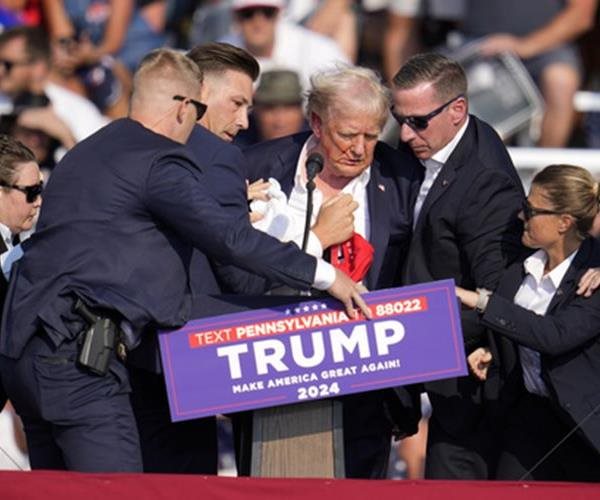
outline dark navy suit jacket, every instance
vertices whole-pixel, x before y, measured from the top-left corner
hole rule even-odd
[[[503,143],[494,130],[482,121],[471,115],[469,124],[462,138],[440,171],[425,200],[416,223],[407,258],[404,264],[401,282],[406,285],[444,279],[454,279],[457,285],[469,289],[480,287],[494,290],[505,268],[520,255],[523,249],[520,240],[523,227],[517,216],[525,199],[521,182]],[[473,376],[428,382],[425,386],[432,402],[437,420],[450,435],[458,436],[472,433],[475,425],[480,420],[482,386]],[[463,314],[462,327],[468,352],[478,344],[486,342],[486,333],[474,314]],[[401,145],[401,151],[409,148],[405,145]]]
[[[504,273],[496,291],[491,297],[481,322],[501,335],[541,353],[542,367],[542,376],[553,398],[572,419],[570,426],[583,421],[581,431],[590,444],[600,453],[600,293],[594,293],[589,299],[575,295],[579,280],[588,268],[600,266],[600,242],[589,237],[582,245],[566,273],[544,316],[536,314],[514,304],[513,299],[525,276],[522,262],[513,263]]]
[[[0,309],[4,304],[8,286],[8,283],[0,269]],[[5,392],[3,386],[1,379],[0,380],[0,411],[2,411],[7,400],[7,397]],[[0,237],[0,255],[7,251],[4,241]],[[1,319],[1,312],[0,317]]]
[[[243,156],[239,148],[224,141],[204,127],[199,125],[194,128],[187,144],[198,165],[202,167],[204,174],[203,180],[213,197],[229,214],[234,215],[248,217],[247,191],[245,182],[246,176],[244,167]],[[200,250],[194,249],[190,270],[190,284],[192,292],[195,297],[208,294],[213,295],[222,293],[215,271],[218,267],[212,262]],[[199,317],[222,313],[223,303],[210,297],[206,300],[194,300],[194,316]]]
[[[190,318],[189,264],[193,247],[294,286],[309,287],[314,278],[316,260],[305,255],[293,244],[285,245],[251,228],[247,216],[233,217],[226,214],[213,199],[203,180],[202,168],[196,165],[187,148],[149,130],[131,119],[121,119],[110,124],[72,149],[57,167],[48,185],[36,233],[25,244],[25,253],[14,269],[8,293],[0,340],[0,353],[18,359],[30,336],[42,325],[57,346],[64,338],[72,338],[82,330],[82,321],[71,311],[74,295],[81,297],[91,306],[109,308],[121,314],[139,334],[148,325],[167,327],[179,326]]]
[[[412,230],[412,216],[414,202],[420,180],[418,169],[420,164],[411,155],[398,151],[379,141],[375,149],[367,191],[369,211],[370,235],[369,239],[374,248],[374,260],[363,282],[367,288],[373,290],[395,286],[395,279],[404,258]],[[303,145],[312,132],[305,132],[258,144],[243,151],[247,162],[248,179],[252,182],[260,178],[266,179],[273,177],[279,181],[282,189],[288,197],[293,188],[297,164]],[[420,413],[420,404],[416,394],[407,392],[404,388],[400,387],[394,391],[395,397],[387,398],[388,403],[387,408],[400,433],[411,434],[416,432]],[[363,422],[368,425],[370,420],[360,420],[358,408],[354,417],[360,426]]]
[[[420,166],[412,155],[397,151],[380,141],[376,146],[367,191],[370,233],[369,240],[374,248],[374,260],[364,280],[365,286],[371,290],[387,288],[395,285],[395,278],[404,258],[411,236],[413,207],[420,180],[419,173]],[[248,178],[251,182],[261,178],[267,179],[273,177],[279,181],[282,189],[288,197],[293,189],[297,163],[303,146],[312,132],[305,132],[255,145],[243,151],[247,161]]]

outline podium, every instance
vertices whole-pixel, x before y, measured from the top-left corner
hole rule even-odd
[[[301,403],[260,409],[235,415],[233,419],[237,441],[238,466],[242,475],[249,475],[255,477],[306,477],[339,478],[345,477],[344,459],[343,412],[341,401],[334,399],[325,399]],[[266,307],[273,307],[301,302],[308,298],[304,295],[280,295],[250,296],[233,295],[203,298],[202,309],[197,303],[193,313],[198,317],[206,316],[204,308],[209,307],[212,314],[218,315]]]
[[[342,419],[342,403],[337,400],[321,400],[305,403],[255,410],[252,416],[251,462],[250,475],[256,477],[312,477],[341,478],[345,476]]]
[[[345,477],[342,401],[333,399],[327,399],[261,409],[245,413],[237,419],[236,431],[240,433],[237,453],[239,457],[238,464],[243,474],[255,477],[306,477],[339,478]],[[308,298],[304,296],[282,294],[257,297],[229,298],[229,304],[235,300],[239,306],[255,308],[297,303]]]
[[[217,298],[231,314],[207,316],[197,309],[198,318],[175,330],[159,332],[162,363],[172,420],[176,422],[218,414],[230,415],[240,440],[236,440],[240,474],[267,477],[345,477],[344,429],[358,435],[362,430],[353,418],[343,426],[343,413],[348,414],[348,396],[431,380],[461,376],[467,373],[458,308],[452,279],[411,286],[370,292],[363,297],[372,311],[373,319],[349,318],[333,298],[261,297],[252,305],[247,297]],[[411,395],[394,400],[391,417],[405,429],[415,415]],[[365,401],[361,398],[350,400],[359,413]],[[210,304],[211,313],[219,312],[218,304]]]

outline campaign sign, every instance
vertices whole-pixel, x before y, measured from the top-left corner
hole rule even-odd
[[[275,406],[444,378],[466,375],[466,367],[459,313],[452,279],[413,286],[376,291],[363,295],[374,317],[370,320],[363,318],[351,319],[346,315],[340,302],[330,298],[311,300],[286,306],[254,310],[191,321],[179,330],[160,333],[160,345],[172,419],[177,421],[224,413]]]

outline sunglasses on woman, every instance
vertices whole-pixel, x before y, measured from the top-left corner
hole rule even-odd
[[[0,186],[5,188],[17,190],[25,194],[26,199],[27,203],[31,203],[35,202],[38,197],[42,194],[44,188],[42,180],[37,184],[26,186],[21,186],[14,184],[13,185],[2,182],[0,182]]]

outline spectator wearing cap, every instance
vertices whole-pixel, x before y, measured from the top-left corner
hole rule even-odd
[[[227,37],[225,41],[244,48],[258,60],[262,72],[274,69],[290,69],[295,71],[299,74],[302,87],[307,89],[311,74],[335,62],[349,62],[348,58],[334,41],[327,37],[281,19],[280,13],[284,5],[283,0],[234,0],[232,6],[235,21],[239,30],[238,34]]]
[[[273,70],[264,73],[261,77],[259,85],[254,96],[254,108],[250,118],[250,126],[247,132],[239,133],[236,143],[241,146],[246,146],[263,141],[274,139],[300,132],[306,129],[308,125],[304,117],[302,105],[302,90],[298,74],[290,70]]]

